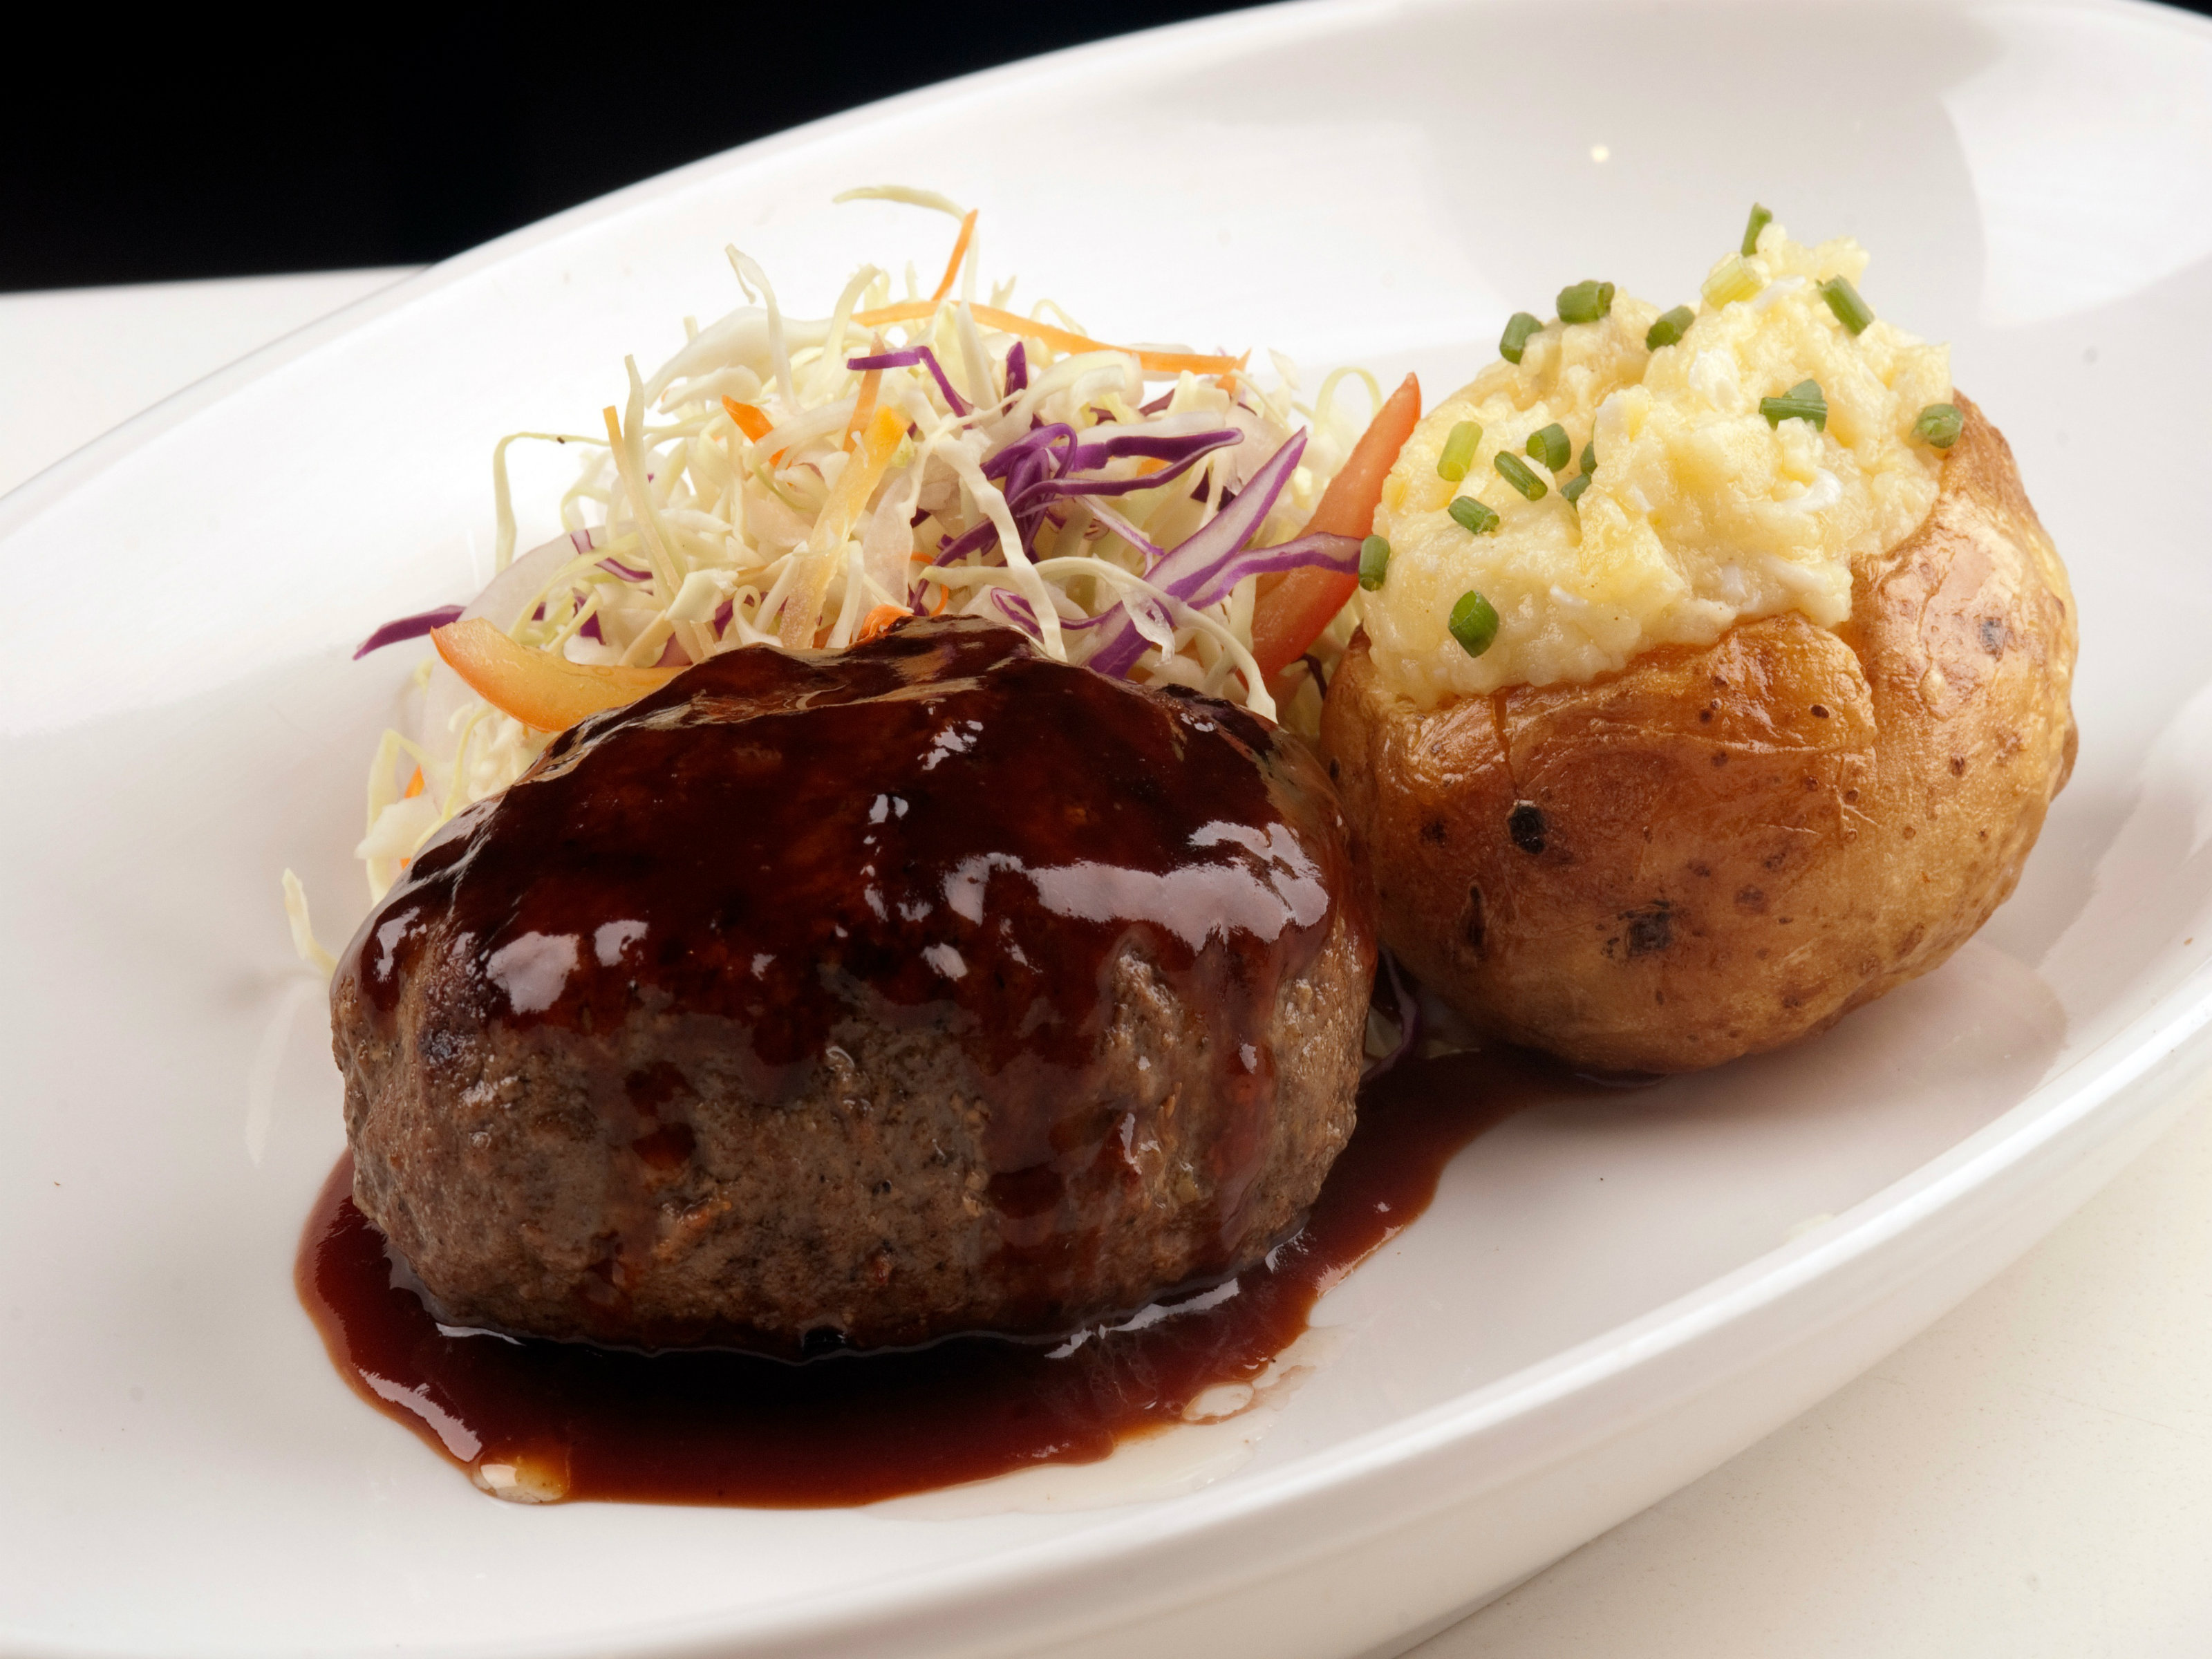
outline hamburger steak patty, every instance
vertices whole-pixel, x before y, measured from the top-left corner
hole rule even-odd
[[[744,648],[709,659],[647,697],[564,732],[506,793],[456,816],[361,927],[333,980],[333,1020],[358,1202],[450,1323],[652,1346],[720,1342],[786,1353],[916,1343],[960,1331],[1056,1334],[1249,1263],[1297,1221],[1350,1133],[1374,953],[1370,900],[1332,788],[1301,742],[1230,704],[1147,690],[1046,659],[1011,629],[957,619],[911,623],[841,653]]]

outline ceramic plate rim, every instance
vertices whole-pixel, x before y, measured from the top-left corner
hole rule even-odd
[[[2212,964],[2190,971],[2147,1007],[1977,1131],[1804,1237],[1778,1247],[1632,1319],[1453,1398],[1305,1455],[1292,1463],[1182,1498],[1170,1513],[1142,1505],[1091,1528],[970,1560],[914,1569],[836,1593],[833,1619],[823,1591],[628,1629],[625,1650],[677,1653],[716,1639],[767,1640],[870,1625],[891,1612],[952,1602],[1072,1574],[1144,1546],[1183,1541],[1322,1492],[1383,1474],[1588,1391],[1912,1241],[1971,1193],[1998,1185],[2047,1148],[2078,1162],[2151,1109],[2145,1080],[2165,1063],[2202,1060],[2212,1013]],[[1060,50],[883,99],[690,163],[538,221],[389,285],[198,380],[36,474],[0,499],[0,541],[91,483],[118,460],[319,349],[441,290],[562,238],[800,149],[1023,82],[1032,82],[1240,37],[1278,46],[1376,15],[1419,9],[1384,0],[1291,0]],[[2126,15],[2198,35],[2212,34],[2212,21],[2142,0],[2071,0],[2061,10]],[[554,1642],[528,1637],[511,1650],[544,1655],[605,1651],[605,1638]]]

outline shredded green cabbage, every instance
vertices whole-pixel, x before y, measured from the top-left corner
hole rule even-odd
[[[1279,714],[1250,656],[1254,579],[1200,611],[1146,583],[1146,555],[1125,532],[1169,549],[1194,532],[1300,427],[1310,432],[1301,464],[1253,541],[1264,546],[1297,535],[1363,428],[1336,397],[1345,374],[1360,375],[1374,408],[1380,389],[1364,370],[1336,370],[1310,406],[1297,402],[1296,366],[1271,352],[1277,386],[1262,389],[1237,360],[1223,372],[1164,371],[1180,348],[1099,348],[1066,313],[1045,301],[1027,314],[1060,333],[1043,337],[993,325],[1013,300],[1011,281],[977,298],[981,244],[963,209],[933,192],[879,185],[838,197],[902,201],[963,220],[964,256],[933,304],[908,264],[901,295],[880,268],[861,266],[820,321],[785,316],[764,270],[734,247],[728,258],[749,302],[702,329],[648,377],[629,360],[623,404],[576,431],[514,433],[494,447],[496,579],[476,606],[526,645],[592,664],[691,662],[740,646],[794,639],[838,648],[908,611],[1014,620],[1017,610],[1048,655],[1081,661],[1086,623],[1125,601],[1150,647],[1130,676],[1141,683],[1181,684]],[[463,807],[504,790],[550,740],[476,699],[441,663],[430,670],[419,739],[387,732],[371,765],[367,832],[357,850],[380,899],[424,841]],[[1008,444],[1058,422],[1082,439],[1100,428],[1169,441],[1209,430],[1238,434],[1160,485],[1100,499],[1066,495],[1027,534],[983,465]],[[580,450],[586,459],[557,507],[567,536],[518,560],[507,453],[521,441],[553,441]],[[863,448],[855,413],[893,410],[906,429],[848,535],[816,546],[824,503]],[[926,363],[855,371],[848,362],[924,347],[933,354],[965,412]],[[1318,721],[1319,694],[1309,672],[1281,718],[1310,732]],[[1134,455],[1109,460],[1088,476],[1118,480],[1149,476],[1166,464]],[[1356,625],[1356,600],[1316,645],[1317,660],[1331,663]],[[1010,356],[1018,349],[1028,384],[1010,386]],[[895,307],[921,314],[869,324],[869,314]],[[975,544],[940,565],[941,550],[966,536]]]

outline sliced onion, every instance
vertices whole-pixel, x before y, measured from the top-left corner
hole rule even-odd
[[[605,545],[608,538],[603,528],[589,528],[562,535],[516,558],[462,611],[459,621],[483,618],[504,629],[513,628],[525,609],[563,566]],[[441,659],[434,659],[426,688],[417,739],[425,752],[441,760],[451,759],[454,740],[452,724],[455,714],[482,701]],[[442,787],[441,781],[432,779],[433,787]]]
[[[1380,963],[1385,973],[1377,975],[1373,990],[1379,994],[1386,973],[1396,1005],[1395,1018],[1400,1031],[1398,1044],[1389,1053],[1363,1065],[1362,1082],[1370,1081],[1390,1071],[1416,1045],[1420,1028],[1420,1004],[1393,954],[1387,947],[1379,950]]]

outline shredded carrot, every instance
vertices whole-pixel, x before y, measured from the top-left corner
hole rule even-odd
[[[404,799],[412,799],[422,794],[426,786],[423,773],[419,766],[415,769],[404,793]]]
[[[936,604],[929,613],[933,617],[942,614],[949,603],[950,588],[939,584]]]
[[[858,394],[854,410],[845,430],[841,447],[847,453],[852,452],[858,436],[866,429],[876,406],[882,374],[881,369],[871,369],[865,373]]]
[[[970,210],[964,216],[947,268],[932,297],[931,304],[941,302],[951,291],[969,248],[978,216],[978,210]]]
[[[1419,420],[1422,398],[1417,378],[1410,374],[1378,410],[1326,490],[1306,526],[1307,531],[1364,538],[1371,532],[1382,487],[1399,453]],[[1260,580],[1251,623],[1252,653],[1262,673],[1273,681],[1312,643],[1348,600],[1358,585],[1355,573],[1307,566]]]
[[[912,614],[905,606],[884,603],[876,606],[866,615],[854,636],[853,643],[859,644],[872,640],[885,631],[895,623]]]
[[[642,668],[574,663],[562,656],[520,646],[493,623],[478,617],[434,629],[430,639],[441,658],[475,691],[495,708],[538,731],[559,732],[594,713],[627,704],[674,679],[680,668]]]
[[[773,424],[763,412],[756,406],[724,396],[721,401],[726,412],[749,439],[757,441],[773,429]]]
[[[977,305],[969,307],[977,322],[988,327],[1041,340],[1054,349],[1067,353],[1124,349],[1135,356],[1145,368],[1166,374],[1188,371],[1200,375],[1236,372],[1243,368],[1245,357],[1139,349],[1115,346],[994,307]],[[927,319],[939,302],[915,301],[899,303],[854,315],[852,321],[860,327],[872,329]]]

